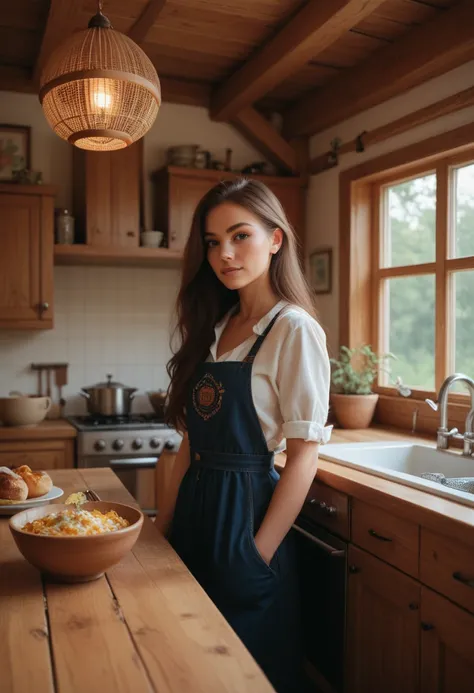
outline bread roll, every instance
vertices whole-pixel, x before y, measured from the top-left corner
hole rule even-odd
[[[26,483],[22,478],[7,467],[0,467],[0,501],[18,502],[27,500],[28,495],[28,487]]]
[[[45,471],[33,471],[28,465],[23,465],[14,469],[14,472],[21,477],[26,484],[28,489],[28,498],[36,498],[44,495],[50,491],[52,487],[52,479]]]

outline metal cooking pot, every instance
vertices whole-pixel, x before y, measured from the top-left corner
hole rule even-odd
[[[80,394],[87,399],[87,407],[90,414],[108,416],[126,416],[130,413],[133,398],[137,388],[127,387],[120,383],[112,381],[112,375],[107,373],[107,382],[102,382],[90,387],[82,388]]]

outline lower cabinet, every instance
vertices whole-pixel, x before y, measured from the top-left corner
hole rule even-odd
[[[70,468],[74,467],[74,443],[73,439],[45,439],[47,440],[9,441],[0,443],[0,466],[17,467],[23,465],[28,465],[31,469],[40,470]]]
[[[420,615],[420,603],[421,587],[418,582],[366,552],[351,545],[348,554],[348,580],[346,688],[347,693],[416,693],[419,689]]]
[[[472,693],[474,689],[474,616],[453,604],[447,599],[423,586],[422,591],[421,610],[421,693]]]
[[[346,631],[346,693],[472,693],[474,689],[474,615],[455,605],[451,601],[365,551],[350,544],[348,555],[348,597]]]

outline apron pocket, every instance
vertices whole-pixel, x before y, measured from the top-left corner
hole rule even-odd
[[[251,554],[254,558],[256,563],[262,568],[272,575],[277,577],[277,573],[273,567],[266,562],[260,553],[256,545],[254,535],[254,519],[255,515],[253,491],[252,484],[249,471],[246,474],[247,496],[248,513],[247,534],[249,542]],[[271,563],[277,563],[277,558],[278,548],[272,559]]]

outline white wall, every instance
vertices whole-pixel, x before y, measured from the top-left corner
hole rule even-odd
[[[320,296],[318,306],[321,321],[327,332],[329,348],[334,352],[339,348],[339,214],[339,176],[342,171],[379,156],[474,121],[474,107],[438,119],[368,148],[364,153],[352,153],[341,156],[339,166],[316,176],[311,177],[307,201],[307,228],[308,252],[323,246],[333,247],[333,290],[331,294]],[[330,142],[337,136],[344,142],[350,141],[363,131],[369,131],[460,91],[474,86],[474,62],[470,62],[443,76],[432,80],[402,95],[364,112],[312,138],[310,144],[311,157],[316,156],[330,149]]]
[[[173,306],[179,282],[179,270],[84,267],[56,267],[54,272],[55,288],[55,328],[51,331],[32,332],[0,330],[0,397],[13,389],[35,393],[37,381],[29,367],[32,362],[66,361],[70,363],[68,385],[65,389],[69,412],[84,410],[84,400],[75,396],[80,388],[104,380],[107,372],[113,373],[115,379],[142,390],[164,388],[168,382],[164,367],[170,355],[168,347]],[[205,109],[165,103],[161,108],[154,126],[145,138],[145,173],[147,181],[150,172],[164,165],[167,147],[178,144],[197,144],[211,151],[216,158],[224,159],[226,147],[233,149],[232,167],[239,168],[262,157],[229,125],[211,122]],[[53,184],[59,187],[57,206],[70,207],[72,198],[72,147],[55,135],[46,124],[37,96],[0,91],[0,122],[32,126],[32,169],[43,171],[44,184]],[[151,187],[146,185],[146,223],[151,226]],[[146,410],[146,397],[141,396],[136,410]]]

